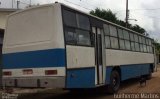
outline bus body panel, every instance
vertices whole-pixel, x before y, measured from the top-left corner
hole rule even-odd
[[[149,68],[150,70],[150,66],[154,66],[154,63],[150,63],[146,64],[139,64],[125,65],[121,65],[119,66],[121,71],[121,81],[122,81],[133,78],[139,77],[143,75],[148,75],[150,73]],[[106,79],[105,84],[109,85],[107,84],[110,84],[110,76],[112,71],[114,67],[115,66],[106,66],[106,76],[105,81]]]
[[[7,27],[4,37],[4,43],[3,50],[3,54],[19,52],[32,51],[38,50],[42,50],[58,48],[64,48],[64,40],[62,23],[61,12],[61,8],[60,4],[55,4],[53,5],[48,5],[34,8],[30,8],[26,10],[18,12],[9,16],[8,19],[6,27]]]
[[[66,47],[67,59],[67,69],[83,68],[95,67],[95,55],[94,48],[92,47],[74,46],[67,45]]]
[[[84,68],[72,69],[68,69],[67,72],[67,79],[66,88],[92,88],[96,87],[95,82],[95,67],[90,67],[88,68]]]
[[[21,52],[5,54],[3,55],[3,59],[4,69],[8,69],[25,68],[35,68],[56,67],[64,67],[65,65],[65,49],[63,48],[59,48],[57,49],[58,48],[54,49],[43,50],[31,51]]]
[[[115,66],[119,66],[121,71],[121,79],[122,81],[125,80],[132,78],[134,78],[142,75],[146,75],[150,73],[150,71],[149,70],[151,65],[154,66],[154,54],[150,53],[144,53],[129,51],[120,50],[106,49],[106,65],[107,63],[106,68],[106,82],[104,83],[109,84],[110,84],[110,75],[112,71]]]
[[[61,5],[59,4],[56,4],[52,5],[46,5],[38,7],[29,8],[26,10],[21,11],[13,14],[8,17],[7,26],[4,38],[3,55],[3,72],[11,72],[11,75],[7,76],[3,75],[3,82],[6,86],[29,87],[59,87],[64,88],[65,86],[65,78],[66,74],[65,61],[65,50],[64,41],[61,10]]]
[[[127,51],[120,50],[106,49],[106,65],[109,66],[115,66],[126,65],[137,64],[141,64],[154,63],[154,54],[150,53],[143,53],[139,52]]]
[[[90,47],[86,47],[76,46],[67,45],[66,47],[67,59],[67,78],[66,78],[67,80],[66,85],[67,83],[66,87],[69,88],[88,88],[95,87],[95,55],[94,48]]]

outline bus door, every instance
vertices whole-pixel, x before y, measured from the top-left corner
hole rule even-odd
[[[103,43],[103,35],[102,37],[103,33],[103,29],[98,28],[96,27],[92,27],[93,34],[94,32],[95,34],[95,58],[96,70],[95,74],[96,72],[95,77],[96,75],[96,82],[94,82],[98,85],[99,85],[103,84],[104,80],[104,71],[103,56],[103,50],[104,52],[103,47],[104,43],[103,45],[104,41]]]

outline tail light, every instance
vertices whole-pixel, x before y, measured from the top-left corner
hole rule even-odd
[[[11,76],[12,74],[12,72],[10,71],[4,71],[3,74],[5,76]]]
[[[33,74],[33,70],[31,69],[26,69],[22,71],[24,72],[23,73],[24,75]]]
[[[45,75],[56,75],[57,74],[57,70],[45,70]]]

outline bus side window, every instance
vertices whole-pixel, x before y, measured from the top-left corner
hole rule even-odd
[[[119,38],[120,49],[125,49],[125,44],[124,40],[120,39]]]
[[[139,36],[139,43],[142,43],[142,38],[143,37]]]
[[[111,43],[110,38],[109,34],[110,36],[110,32],[109,25],[108,24],[104,24],[103,26],[104,30],[105,40],[105,47],[107,48],[111,48]]]
[[[85,45],[90,46],[91,44],[90,35],[89,31],[87,31],[76,29],[77,37],[77,44],[80,45]]]
[[[143,52],[144,52],[143,45],[144,44],[140,44],[140,51]]]
[[[135,47],[136,51],[140,51],[140,48],[139,43],[135,43]]]
[[[149,44],[151,47],[152,43],[151,40],[149,38]]]
[[[125,49],[127,50],[131,50],[131,44],[129,40],[130,40],[130,33],[128,31],[124,30],[123,31],[125,42]]]
[[[139,42],[138,37],[137,33],[136,35],[135,33],[134,36],[135,42]]]
[[[105,36],[105,46],[106,48],[110,48],[111,47],[110,43],[111,45],[110,38],[109,36]]]
[[[65,39],[67,44],[76,44],[76,37],[77,39],[75,29],[71,28],[65,28]]]
[[[109,25],[105,24],[103,26],[104,30],[104,34],[107,35],[109,35],[110,34]]]
[[[118,35],[120,39],[124,39],[124,37],[122,29],[118,29]]]
[[[109,25],[110,32],[110,36],[118,37],[117,36],[117,30],[115,26]]]
[[[145,38],[143,36],[142,39],[143,44],[146,44]]]
[[[123,30],[122,29],[118,29],[118,30],[119,43],[120,49],[125,49],[125,43],[124,39]]]
[[[145,45],[143,45],[144,52],[147,52],[147,46]]]
[[[135,46],[135,42],[131,42],[131,49],[132,51],[136,51]]]
[[[110,37],[111,43],[111,48],[118,49],[119,47],[118,42],[118,38],[114,37]]]
[[[117,28],[115,26],[109,25],[110,35],[111,48],[115,49],[119,49],[118,37]]]
[[[64,23],[65,25],[73,27],[77,27],[76,17],[76,13],[66,10],[63,10],[63,15]]]
[[[135,46],[135,41],[134,43],[135,39],[134,41],[134,35],[131,31],[130,33],[130,37],[131,45],[131,49],[132,51],[136,51]]]
[[[128,31],[124,30],[123,29],[124,39],[129,40],[129,35]]]
[[[126,51],[127,50],[131,50],[130,40],[129,42],[129,40],[125,40]]]
[[[76,14],[77,18],[78,29],[79,28],[87,30],[90,30],[90,25],[89,18],[80,14]]]

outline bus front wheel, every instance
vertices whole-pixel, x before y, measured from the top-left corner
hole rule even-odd
[[[110,84],[108,86],[108,92],[111,93],[115,93],[119,90],[120,84],[120,76],[118,71],[114,70],[111,72],[110,80]]]

